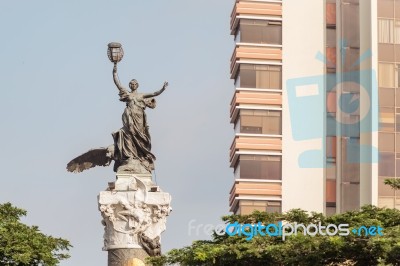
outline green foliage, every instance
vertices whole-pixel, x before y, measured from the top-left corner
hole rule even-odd
[[[7,203],[3,204],[0,204],[0,265],[24,266],[49,265],[47,266],[57,265],[61,260],[69,258],[69,255],[62,251],[68,251],[71,246],[69,241],[63,239],[45,235],[39,231],[38,226],[28,226],[20,222],[21,216],[26,216],[27,212],[25,210],[14,207],[11,203]]]
[[[384,180],[384,184],[389,185],[392,189],[397,190],[399,190],[400,188],[400,178],[389,178]]]
[[[320,223],[325,226],[329,224],[349,224],[351,229],[362,225],[369,226],[374,225],[384,227],[383,236],[360,236],[352,234],[345,236],[329,236],[317,235],[313,237],[300,234],[289,236],[284,242],[280,237],[256,236],[248,242],[243,236],[214,235],[212,241],[195,241],[191,246],[172,250],[165,255],[148,259],[154,266],[159,266],[177,263],[184,266],[204,266],[213,265],[228,266],[251,265],[255,266],[262,265],[295,265],[303,266],[326,265],[332,266],[337,265],[400,265],[400,211],[395,209],[378,208],[369,205],[364,207],[359,211],[352,211],[327,217],[322,214],[314,213],[309,214],[303,210],[295,209],[283,214],[259,212],[255,212],[250,215],[233,215],[221,217],[223,221],[230,223],[237,222],[241,224],[262,222],[263,224],[276,223],[283,220],[291,223],[316,224]]]

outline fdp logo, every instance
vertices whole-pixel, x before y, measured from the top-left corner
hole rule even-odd
[[[364,69],[359,71],[339,72],[330,74],[289,79],[286,84],[289,105],[292,136],[295,141],[303,141],[317,139],[322,139],[322,150],[308,150],[299,155],[298,161],[300,168],[320,168],[325,167],[323,158],[327,154],[324,149],[327,145],[327,136],[335,137],[346,143],[341,147],[345,147],[346,161],[350,163],[376,163],[378,159],[378,149],[368,144],[360,144],[360,135],[378,131],[379,124],[378,117],[378,95],[376,73],[373,69]],[[365,59],[371,56],[371,52],[367,50],[354,65],[358,65]]]

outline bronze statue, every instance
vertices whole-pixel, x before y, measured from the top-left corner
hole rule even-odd
[[[122,116],[123,127],[112,134],[115,143],[105,148],[93,149],[69,162],[66,169],[71,172],[79,172],[97,166],[108,166],[114,159],[114,171],[120,173],[149,174],[154,168],[154,163],[155,157],[151,151],[151,140],[145,112],[146,107],[155,108],[156,102],[154,98],[162,93],[169,84],[165,81],[163,86],[159,91],[152,93],[137,93],[139,83],[134,79],[130,81],[129,86],[131,92],[127,91],[120,83],[117,73],[117,63],[122,59],[123,53],[121,45],[117,43],[110,43],[108,52],[110,60],[114,62],[113,75],[114,82],[119,91],[120,101],[125,102],[126,106]]]

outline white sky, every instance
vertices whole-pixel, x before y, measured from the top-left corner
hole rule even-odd
[[[163,235],[163,251],[188,245],[194,240],[207,238],[205,234],[188,235],[188,221],[195,219],[194,225],[209,223],[217,224],[221,215],[228,214],[228,194],[234,178],[229,165],[229,148],[233,138],[233,130],[229,120],[229,103],[234,91],[233,83],[229,78],[229,60],[233,50],[233,38],[230,34],[229,23],[234,0],[170,0],[136,1],[122,0],[114,1],[96,0],[84,1],[72,0],[64,1],[38,0],[34,1],[0,1],[0,90],[1,152],[0,203],[10,202],[28,211],[28,217],[22,221],[32,225],[38,225],[42,232],[70,240],[74,247],[71,252],[71,258],[61,263],[62,266],[107,265],[107,253],[101,250],[103,243],[103,230],[100,213],[97,209],[97,194],[115,179],[112,167],[95,169],[79,174],[66,173],[65,167],[68,161],[92,148],[106,146],[112,143],[111,132],[120,128],[124,103],[118,101],[118,92],[112,80],[112,64],[106,56],[107,44],[113,40],[123,43],[125,55],[119,66],[119,76],[125,87],[132,78],[139,80],[141,92],[150,92],[160,89],[165,79],[171,85],[157,100],[157,109],[147,111],[156,163],[157,181],[163,190],[171,193],[173,211],[167,222],[167,230]]]

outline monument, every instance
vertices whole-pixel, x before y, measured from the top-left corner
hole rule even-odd
[[[138,93],[139,83],[134,79],[129,82],[130,92],[120,84],[117,72],[117,64],[122,60],[124,53],[120,43],[109,43],[108,48],[108,58],[114,63],[113,74],[113,80],[119,92],[119,100],[127,104],[122,115],[122,128],[112,133],[113,143],[106,148],[93,149],[79,156],[68,163],[67,170],[76,173],[97,166],[108,166],[114,160],[114,172],[116,172],[116,181],[108,183],[108,187],[98,195],[98,204],[102,217],[102,223],[104,227],[104,245],[103,250],[108,251],[108,266],[145,265],[145,258],[149,256],[156,256],[161,254],[161,233],[166,229],[166,218],[171,212],[171,196],[153,183],[152,178],[152,171],[154,167],[155,156],[151,153],[151,140],[145,112],[146,107],[155,108],[156,104],[155,97],[161,94],[167,87],[169,83],[165,82],[161,89],[153,93]]]

